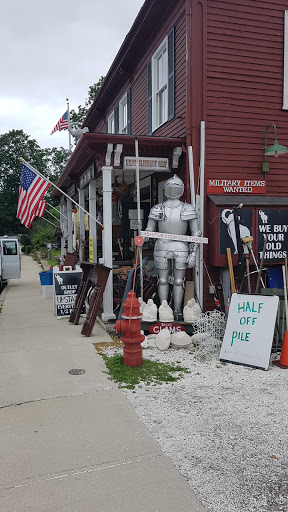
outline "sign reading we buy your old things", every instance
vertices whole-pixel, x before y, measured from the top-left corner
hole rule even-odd
[[[277,312],[279,300],[279,296],[269,296],[240,294],[234,293],[232,296],[229,311],[226,328],[220,354],[220,361],[231,362],[268,370]]]

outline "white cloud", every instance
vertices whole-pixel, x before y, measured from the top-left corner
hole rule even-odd
[[[0,50],[1,72],[0,95],[0,133],[4,133],[12,129],[22,129],[43,147],[62,146],[68,147],[68,132],[57,132],[50,137],[51,131],[66,109],[66,97],[70,99],[70,108],[76,108],[80,104],[84,104],[90,86],[97,82],[101,76],[106,74],[112,62],[132,24],[144,0],[111,0],[107,2],[100,0],[53,0],[46,2],[35,0],[6,2],[1,6],[0,27]]]

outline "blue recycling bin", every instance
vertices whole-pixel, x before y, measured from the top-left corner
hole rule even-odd
[[[52,269],[48,271],[43,271],[39,273],[41,285],[44,286],[48,285],[52,285],[53,283],[53,269]]]

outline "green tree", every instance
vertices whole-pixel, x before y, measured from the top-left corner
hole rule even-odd
[[[18,234],[27,232],[27,228],[24,227],[16,217],[18,197],[21,169],[22,165],[20,159],[21,156],[42,174],[50,178],[55,183],[62,171],[69,156],[68,151],[62,148],[41,149],[37,142],[21,130],[12,130],[0,136],[0,236],[6,234]],[[54,201],[50,197],[49,202]]]
[[[70,117],[71,121],[76,123],[80,127],[82,124],[88,112],[88,111],[96,97],[102,85],[105,78],[105,77],[101,76],[97,83],[89,87],[88,92],[88,98],[86,98],[84,105],[79,105],[78,108],[77,113],[73,108],[70,112]]]

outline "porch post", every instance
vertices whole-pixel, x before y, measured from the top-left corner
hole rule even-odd
[[[85,214],[83,210],[79,209],[79,261],[83,260],[82,256],[82,252],[84,244],[85,236]],[[85,193],[84,188],[80,189],[79,190],[79,194],[78,201],[80,205],[83,208],[85,208]]]
[[[113,166],[102,166],[103,186],[103,223],[104,227],[103,234],[103,255],[104,265],[112,269],[111,270],[106,286],[103,298],[103,307],[102,320],[105,321],[114,320],[116,317],[113,311],[113,280],[112,267],[113,263],[112,252],[112,172]]]
[[[67,207],[68,227],[68,249],[67,247],[68,252],[72,253],[73,251],[73,231],[72,212],[72,201],[69,199],[67,199]]]
[[[62,215],[60,215],[60,228],[62,232],[61,239],[61,259],[63,255],[65,250],[64,248],[65,242],[65,219],[63,215],[66,215],[65,214],[65,206],[64,204],[65,200],[63,196],[62,196],[60,200],[60,212]]]
[[[65,257],[67,251],[68,237],[68,218],[67,203],[67,199],[63,196],[62,210],[65,217],[63,221],[63,234],[61,246],[61,259]]]
[[[93,180],[89,182],[89,212],[94,218],[98,218],[96,216],[96,182],[97,181]],[[96,264],[97,260],[97,224],[89,215],[89,236],[93,236],[93,259]]]

